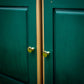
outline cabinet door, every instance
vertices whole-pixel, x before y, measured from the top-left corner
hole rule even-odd
[[[44,63],[45,63],[44,68],[45,72],[44,73],[45,77],[44,78],[45,84],[84,84],[84,50],[84,11],[83,9],[84,7],[82,3],[84,2],[82,0],[78,3],[78,0],[77,1],[75,0],[71,1],[73,0],[52,0],[51,2],[48,0],[44,0],[44,46],[46,51],[50,51],[50,55],[46,57]],[[77,3],[75,3],[76,1]]]
[[[36,7],[36,1],[34,0],[11,0],[13,1],[7,0],[0,0],[0,32],[0,84],[26,84],[24,83],[32,84],[36,84],[37,82],[37,77],[36,56],[36,48],[32,53],[28,53],[27,49],[29,46],[34,47],[36,47]]]

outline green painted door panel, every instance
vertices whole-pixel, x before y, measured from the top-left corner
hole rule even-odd
[[[60,9],[64,8],[75,9],[75,8],[80,9],[80,8],[83,9],[84,7],[84,0],[44,0],[44,8],[45,6],[44,10],[44,12],[47,7],[49,8],[47,9],[54,8],[62,8]],[[49,11],[48,10],[48,12],[49,12]]]
[[[77,11],[73,10],[75,11],[67,10],[54,10],[54,61],[53,59],[54,65],[54,84],[84,84],[84,12],[82,11]]]
[[[37,84],[37,64],[36,43],[36,0],[4,0],[0,0],[0,75],[1,73],[0,79],[0,83],[3,84],[23,84],[21,83],[28,84]],[[27,50],[28,46],[35,47],[35,50],[30,55]],[[10,77],[12,80],[9,80]],[[18,81],[19,81],[21,82],[16,82]],[[17,81],[15,82],[16,79]],[[13,79],[14,81],[12,81]]]
[[[45,76],[45,84],[84,84],[84,60],[83,62],[84,58],[84,9],[83,11],[84,7],[83,0],[44,0],[44,50],[49,51],[50,51],[50,55],[46,58],[44,60],[45,66],[44,64]]]
[[[84,0],[52,0],[53,4],[52,2],[53,6],[53,7],[60,8],[83,8],[84,6]]]
[[[0,84],[25,84],[23,83],[22,83],[11,78],[1,75],[0,76]]]
[[[21,9],[17,9],[16,7],[16,10],[13,8],[5,10],[5,9],[6,8],[0,10],[0,69],[1,67],[0,71],[1,73],[6,74],[10,76],[14,77],[20,80],[27,81],[28,77],[27,68],[27,49],[26,51],[28,42],[27,40],[29,40],[25,37],[27,36],[26,31],[27,26],[26,23],[26,14],[27,10],[26,8],[24,9],[25,8]]]
[[[26,7],[33,6],[33,8],[36,4],[35,5],[36,1],[37,0],[0,0],[0,6],[5,6],[3,7],[8,6],[23,6],[21,7],[28,6]],[[35,8],[34,7],[34,9],[35,9]]]

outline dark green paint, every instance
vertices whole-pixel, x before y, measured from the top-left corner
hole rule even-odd
[[[52,6],[55,8],[79,8],[77,9],[82,8],[83,10],[84,6],[84,0],[51,0],[53,1]],[[50,0],[48,0],[48,1],[49,1]]]
[[[44,0],[44,46],[46,51],[50,51],[52,53],[46,58],[45,59],[45,84],[84,84],[84,72],[83,74],[84,68],[83,69],[84,61],[83,63],[84,58],[83,56],[84,54],[84,44],[83,46],[84,40],[84,33],[83,35],[84,29],[84,11],[83,12],[84,4],[83,6],[84,1],[82,0],[78,1],[80,0],[51,0],[53,1],[48,0]]]
[[[84,84],[84,71],[83,73],[84,69],[84,13],[82,10],[81,12],[77,11],[71,11],[67,10],[63,11],[59,10],[55,10],[54,13],[54,84]],[[61,22],[61,26],[60,24]]]
[[[24,83],[32,84],[36,84],[37,82],[37,68],[36,51],[36,1],[34,0],[10,0],[0,0],[0,31],[0,74],[2,74],[12,78],[12,79],[16,79]],[[33,53],[29,54],[27,50],[27,48],[28,46],[35,47],[35,51]],[[10,84],[11,84],[10,80],[7,79],[3,77],[4,82],[5,81],[8,80],[7,83]],[[3,80],[2,83],[4,83]],[[15,84],[17,84],[16,82]]]
[[[0,75],[0,84],[24,84],[24,83],[17,81],[6,76],[2,75]]]
[[[26,31],[26,11],[20,11],[16,10],[18,11],[14,10],[16,11],[12,10],[0,10],[0,69],[1,67],[0,72],[11,76],[24,81],[27,81],[28,77],[27,62],[27,51],[26,53],[27,49],[26,51],[27,47],[27,40],[29,39],[26,39],[26,34],[27,36]]]
[[[44,64],[45,68],[45,84],[53,84],[53,10],[51,5],[50,0],[44,0],[44,48],[46,51],[50,51],[50,55],[46,58],[44,59],[45,63],[45,66]]]

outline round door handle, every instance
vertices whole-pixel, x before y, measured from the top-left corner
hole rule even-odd
[[[51,53],[48,51],[43,51],[43,56],[46,57]]]
[[[36,49],[33,47],[28,47],[28,49],[27,49],[29,53],[31,53]]]

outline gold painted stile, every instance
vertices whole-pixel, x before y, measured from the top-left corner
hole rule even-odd
[[[42,48],[42,37],[41,39],[42,35],[41,36],[42,33],[42,18],[41,20],[42,16],[41,12],[42,14],[42,9],[41,4],[42,4],[41,0],[36,0],[36,22],[37,28],[36,26],[37,30],[37,84],[42,84],[42,58],[41,54]]]
[[[42,0],[42,51],[44,51],[44,0]],[[44,70],[44,56],[43,58],[43,84],[44,84],[45,79],[44,81],[45,77],[44,73],[45,75]]]

